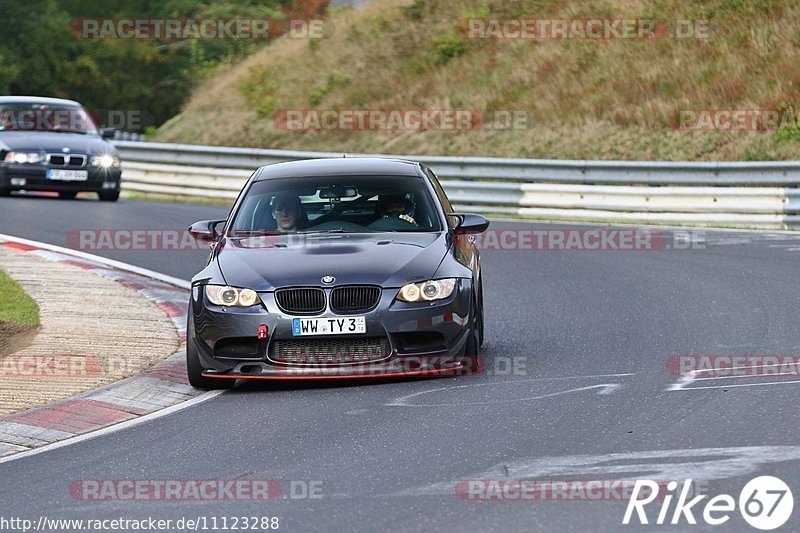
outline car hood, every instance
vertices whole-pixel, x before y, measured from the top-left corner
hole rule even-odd
[[[98,136],[87,134],[39,132],[31,131],[2,131],[0,135],[0,149],[7,150],[40,150],[56,152],[60,153],[64,148],[68,148],[70,152],[85,153],[117,153],[112,144]]]
[[[322,277],[332,275],[335,279],[334,285],[351,284],[374,284],[389,288],[398,288],[411,281],[422,281],[433,276],[447,252],[448,244],[447,233],[396,233],[363,235],[359,234],[304,235],[224,239],[219,244],[216,258],[224,278],[229,285],[265,291],[288,286],[309,285],[320,286]]]

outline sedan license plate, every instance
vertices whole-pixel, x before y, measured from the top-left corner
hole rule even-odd
[[[88,171],[84,170],[49,169],[47,169],[46,178],[51,180],[68,181],[88,181]]]
[[[319,318],[293,318],[292,323],[293,336],[324,335],[359,334],[366,333],[366,324],[364,316],[355,316],[353,317]]]

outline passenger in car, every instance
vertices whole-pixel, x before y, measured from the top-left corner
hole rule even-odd
[[[378,214],[380,218],[388,218],[395,217],[415,225],[418,225],[413,216],[413,207],[410,202],[406,199],[405,195],[399,194],[393,194],[389,195],[382,195],[379,200],[378,209]]]

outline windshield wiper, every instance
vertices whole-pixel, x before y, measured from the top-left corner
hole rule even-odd
[[[86,135],[89,132],[78,130],[73,130],[51,129],[29,129],[9,128],[5,126],[0,126],[0,131],[15,132],[32,133],[30,132],[39,133],[74,133]]]
[[[354,233],[358,233],[358,231],[346,230],[343,228],[331,228],[333,229],[317,230],[313,230],[297,232],[299,234],[335,234]]]
[[[64,133],[71,133],[84,134],[84,135],[88,133],[87,131],[75,130],[54,129],[51,129],[47,130],[36,130],[39,131],[47,132]]]
[[[247,236],[258,235],[256,236],[265,235],[281,235],[277,231],[268,229],[262,229],[258,230],[233,230],[233,236]]]

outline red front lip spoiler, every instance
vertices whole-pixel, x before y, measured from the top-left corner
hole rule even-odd
[[[442,377],[448,374],[452,377],[469,374],[457,369],[432,369],[418,371],[389,373],[357,374],[333,374],[329,375],[313,374],[271,375],[220,374],[209,374],[203,373],[203,377],[217,379],[267,380],[323,380],[348,379],[400,378],[434,376]]]
[[[283,369],[277,369],[270,373],[253,374],[237,373],[202,373],[203,377],[215,379],[268,380],[317,380],[354,379],[397,378],[422,377],[455,377],[479,374],[483,369],[482,365],[476,366],[468,365],[458,362],[452,366],[433,368],[423,368],[412,370],[377,371],[359,372],[355,369],[343,367],[323,368],[309,368],[295,367]]]

